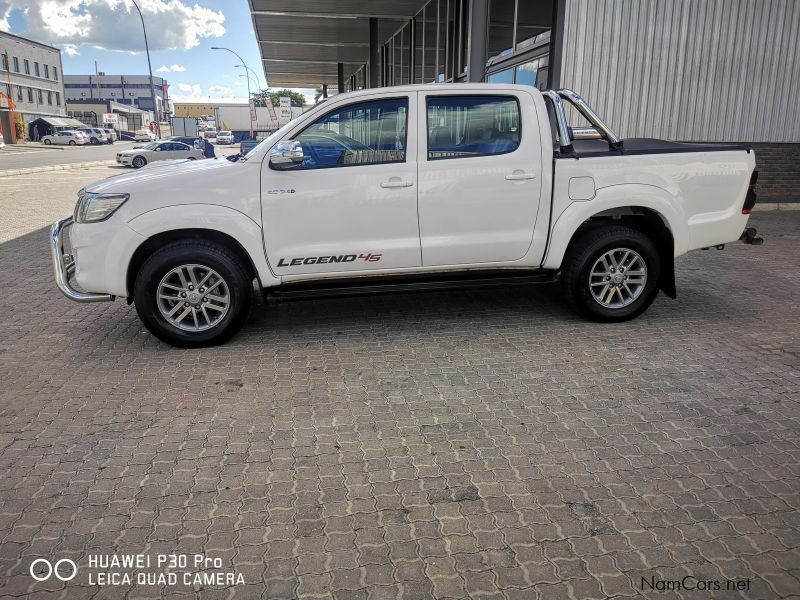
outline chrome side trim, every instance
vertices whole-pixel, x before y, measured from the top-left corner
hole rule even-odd
[[[558,131],[559,143],[561,150],[565,152],[572,152],[571,139],[561,99],[558,93],[552,90],[548,90],[543,92],[553,103]]]
[[[612,148],[619,148],[622,144],[622,140],[615,132],[606,125],[587,102],[580,96],[571,90],[567,89],[560,89],[557,93],[575,107],[602,135],[609,143]]]
[[[114,297],[108,294],[101,294],[82,292],[74,289],[69,283],[69,276],[75,268],[74,264],[66,264],[63,246],[63,235],[65,230],[74,223],[74,218],[70,216],[59,220],[54,223],[50,233],[50,245],[56,284],[60,291],[68,298],[74,301],[83,303],[113,301]]]

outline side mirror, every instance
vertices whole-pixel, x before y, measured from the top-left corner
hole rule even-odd
[[[304,159],[304,154],[302,146],[300,142],[296,140],[290,140],[276,144],[270,151],[269,156],[269,163],[272,168],[278,170],[284,170],[292,168],[302,163]]]

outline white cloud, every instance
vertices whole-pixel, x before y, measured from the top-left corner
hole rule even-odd
[[[71,56],[79,55],[80,53],[78,50],[77,46],[76,46],[72,44],[64,44],[63,47],[64,52],[68,55]]]
[[[182,94],[175,94],[171,93],[170,96],[173,100],[183,98],[199,98],[203,96],[201,86],[197,84],[177,83],[176,85]]]
[[[165,73],[170,72],[185,72],[186,68],[182,65],[174,64],[170,66],[163,65],[156,70],[157,72],[161,72]]]
[[[229,87],[216,85],[210,87],[208,91],[210,95],[219,96],[224,96],[233,95],[234,93],[233,89]]]
[[[132,52],[143,52],[144,44],[139,16],[131,0],[40,0],[33,2],[29,0],[0,0],[0,29],[9,30],[8,18],[12,10],[23,10],[26,23],[25,36],[50,44],[68,44],[75,52],[80,45],[87,45],[108,50]],[[199,45],[202,38],[221,37],[225,32],[223,13],[194,4],[190,5],[187,0],[141,0],[140,4],[146,25],[150,50],[190,49]]]

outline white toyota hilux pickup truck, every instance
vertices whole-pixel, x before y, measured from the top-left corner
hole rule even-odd
[[[172,344],[185,347],[220,343],[236,333],[246,319],[255,287],[281,298],[462,286],[503,285],[560,279],[569,304],[586,317],[599,321],[623,321],[643,313],[661,290],[675,298],[673,259],[695,249],[720,246],[733,241],[762,242],[747,222],[755,200],[755,156],[748,147],[691,145],[648,139],[620,139],[578,95],[568,90],[541,92],[531,87],[493,84],[451,84],[371,89],[334,96],[281,128],[244,156],[155,166],[95,182],[79,192],[74,214],[55,223],[50,234],[56,284],[70,300],[90,302],[127,298],[151,333]],[[568,105],[583,125],[570,126],[565,115]]]

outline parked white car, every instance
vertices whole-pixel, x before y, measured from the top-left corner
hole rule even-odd
[[[5,145],[4,138],[2,133],[0,133],[0,148],[4,147]]]
[[[116,158],[117,163],[126,166],[132,166],[135,168],[140,168],[152,162],[164,160],[194,160],[203,158],[202,151],[183,143],[171,141],[162,141],[158,142],[152,142],[141,147],[122,151],[117,153]]]
[[[646,139],[620,139],[580,97],[568,90],[541,92],[533,87],[499,84],[442,84],[373,89],[337,95],[284,126],[239,160],[209,160],[161,166],[92,183],[80,192],[74,214],[53,224],[51,244],[57,286],[67,297],[83,303],[128,298],[151,333],[171,344],[188,347],[219,343],[231,337],[247,319],[254,282],[276,298],[483,285],[518,284],[560,280],[566,299],[580,314],[597,321],[616,322],[634,318],[648,308],[660,290],[675,298],[674,258],[693,250],[736,242],[763,243],[747,222],[755,201],[755,155],[749,147],[730,145],[690,145]],[[593,127],[569,127],[563,105],[570,103]],[[727,283],[720,281],[705,289],[705,302],[713,302]],[[66,256],[62,239],[68,230],[73,255]],[[75,289],[69,279],[72,272],[82,291]]]
[[[115,130],[106,128],[102,130],[106,133],[108,139],[108,143],[110,144],[114,143],[117,139],[117,134]]]
[[[89,141],[92,145],[105,144],[109,143],[108,136],[104,130],[99,128],[84,128],[76,131],[78,131],[85,134]]]
[[[154,133],[148,129],[140,129],[135,132],[134,140],[138,142],[144,141],[145,142],[150,142],[156,139],[156,137]]]
[[[88,143],[88,139],[82,132],[69,130],[65,130],[41,137],[41,142],[46,145],[56,144],[61,145],[83,145]]]
[[[217,133],[216,138],[216,143],[222,145],[233,144],[234,138],[232,131],[222,130]]]
[[[217,134],[217,132],[216,127],[212,126],[206,126],[206,127],[203,133],[205,138],[207,139],[212,138],[216,138]]]

